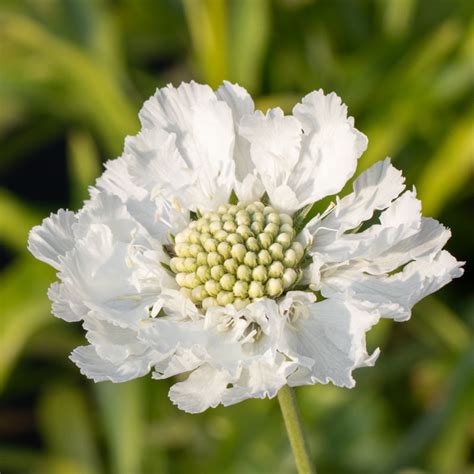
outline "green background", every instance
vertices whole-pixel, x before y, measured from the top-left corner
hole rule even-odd
[[[27,231],[59,206],[77,210],[102,168],[101,162],[119,155],[126,135],[138,132],[137,110],[157,87],[192,79],[218,86],[223,79],[239,82],[251,92],[262,110],[278,104],[288,112],[301,96],[317,88],[336,91],[348,105],[358,127],[369,137],[369,148],[360,161],[358,172],[389,155],[422,197],[424,214],[437,217],[454,231],[447,248],[461,260],[471,261],[474,253],[473,194],[474,107],[473,102],[474,22],[472,1],[429,0],[306,0],[185,0],[1,0],[0,5],[0,297],[0,471],[49,474],[136,473],[292,473],[294,466],[276,400],[249,400],[232,407],[214,409],[200,415],[188,415],[175,409],[165,395],[172,381],[152,381],[149,377],[122,385],[95,384],[85,379],[67,358],[68,352],[85,341],[81,327],[52,318],[45,292],[55,273],[26,252]],[[472,273],[467,265],[466,276],[417,305],[408,323],[381,322],[369,335],[369,347],[383,350],[375,368],[356,371],[357,387],[351,390],[319,385],[296,390],[314,456],[321,473],[468,473],[474,470],[474,305]]]

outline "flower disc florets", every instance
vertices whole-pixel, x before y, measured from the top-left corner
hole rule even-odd
[[[195,304],[202,305],[203,310],[215,306],[224,306],[232,303],[238,308],[242,308],[256,299],[264,297],[276,298],[295,284],[300,274],[298,267],[304,254],[304,249],[301,243],[295,240],[296,233],[291,215],[276,212],[274,208],[258,201],[250,204],[221,205],[216,212],[207,212],[175,237],[174,251],[176,255],[171,261],[171,269],[176,275],[176,282]]]

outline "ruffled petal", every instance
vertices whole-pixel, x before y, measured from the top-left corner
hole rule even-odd
[[[96,382],[109,381],[116,383],[125,382],[145,375],[149,372],[154,360],[152,353],[127,358],[124,362],[115,364],[100,357],[93,346],[81,346],[77,348],[71,353],[70,358],[79,368],[82,374]]]
[[[206,364],[193,371],[185,381],[174,384],[169,391],[169,397],[174,404],[183,411],[190,413],[200,413],[211,407],[215,407],[222,401],[222,396],[225,391],[230,379],[229,375],[222,371],[217,370]]]
[[[254,165],[251,158],[249,141],[240,135],[240,123],[244,117],[254,114],[254,103],[251,97],[246,90],[238,85],[224,81],[224,83],[216,92],[216,96],[227,103],[232,111],[234,124],[235,140],[234,154],[236,183],[235,181],[235,191],[239,199],[245,201],[254,201],[260,199],[265,190],[263,184],[258,176]]]
[[[298,161],[301,147],[301,138],[302,132],[300,123],[293,116],[285,116],[280,108],[270,109],[265,116],[259,110],[252,115],[244,116],[241,121],[240,134],[250,142],[250,150],[251,158],[273,206],[282,211],[293,212],[299,208],[300,204],[293,190],[287,186],[287,182]]]
[[[180,191],[191,182],[196,193],[196,199],[205,196],[204,202],[193,202],[187,199],[182,205],[192,209],[211,210],[219,205],[227,202],[234,184],[234,165],[233,154],[235,138],[233,118],[231,108],[223,101],[219,101],[210,88],[192,82],[188,84],[182,84],[176,89],[171,86],[157,90],[154,96],[146,102],[140,114],[144,129],[138,137],[129,139],[129,144],[137,140],[142,142],[145,135],[147,144],[141,143],[139,156],[147,154],[159,162],[153,167],[155,173],[162,166],[179,169],[180,173],[168,183],[168,188],[174,189],[175,198],[181,201]],[[163,142],[162,134],[171,135],[170,139],[174,157],[163,162],[163,154],[158,150],[159,143]],[[175,164],[177,152],[183,158]],[[161,135],[155,139],[154,134]]]
[[[33,228],[30,232],[28,242],[28,249],[36,258],[50,265],[59,271],[61,268],[61,263],[60,258],[74,247],[74,238],[73,226],[76,222],[76,218],[73,212],[60,209],[57,214],[52,214],[47,218],[43,220],[42,224]]]
[[[378,312],[382,317],[392,318],[398,321],[403,321],[410,318],[412,308],[418,301],[441,288],[455,278],[460,277],[463,273],[462,266],[464,262],[459,262],[446,251],[442,251],[437,254],[422,257],[406,265],[403,270],[393,275],[385,276],[374,276],[349,268],[326,277],[322,282],[321,290],[324,296],[331,297],[342,295],[357,300],[366,307]]]
[[[298,197],[301,206],[311,203],[329,195],[339,192],[356,170],[357,161],[367,147],[367,137],[354,128],[354,122],[352,117],[347,117],[347,108],[335,93],[324,95],[322,89],[311,93],[304,97],[301,102],[294,107],[293,114],[299,121],[304,132],[302,139],[302,154],[297,166],[289,179],[288,184],[295,192]]]
[[[373,364],[377,355],[368,356],[365,341],[365,334],[379,319],[375,313],[363,310],[347,301],[331,299],[305,305],[300,302],[295,306],[291,300],[294,296],[290,294],[285,298],[290,300],[282,302],[281,306],[288,321],[285,327],[279,346],[280,350],[299,364],[301,368],[288,378],[289,385],[295,385],[331,382],[338,386],[353,387],[355,383],[351,373],[355,368]]]

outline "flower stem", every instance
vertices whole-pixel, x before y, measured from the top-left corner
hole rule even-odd
[[[278,399],[288,435],[299,474],[315,474],[315,470],[304,434],[298,407],[293,389],[286,385],[278,391]]]

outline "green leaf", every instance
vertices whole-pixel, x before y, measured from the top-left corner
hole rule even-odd
[[[87,132],[75,130],[71,132],[68,137],[68,162],[72,196],[72,202],[74,207],[79,207],[84,200],[88,198],[88,186],[92,185],[97,177],[100,175],[101,170],[100,161],[97,150],[91,136]]]
[[[32,210],[7,190],[0,188],[0,242],[12,249],[18,252],[25,252],[27,248],[27,240],[30,229],[41,222],[41,216]]]
[[[251,91],[255,91],[259,89],[262,76],[263,61],[268,45],[270,29],[270,13],[269,2],[266,0],[237,0],[230,3],[230,13],[229,17],[230,27],[230,39],[229,43],[230,53],[230,79],[238,83]]]
[[[144,414],[143,406],[144,402],[144,380],[138,379],[126,383],[116,384],[109,382],[103,382],[94,386],[98,397],[100,408],[100,413],[106,436],[110,456],[111,470],[114,474],[127,474],[141,472],[141,468],[143,456]]]
[[[84,394],[77,388],[57,384],[49,387],[40,400],[39,408],[39,419],[41,432],[48,449],[48,453],[52,459],[61,459],[81,468],[76,472],[91,474],[101,472],[93,424],[93,420],[90,415],[91,411]]]
[[[423,204],[423,212],[428,215],[438,215],[443,208],[458,192],[467,181],[474,169],[474,107],[468,113],[457,122],[447,133],[444,141],[435,155],[425,167],[421,175],[417,186],[420,198]]]
[[[2,306],[0,340],[1,353],[0,362],[0,392],[4,387],[8,377],[22,349],[32,335],[46,324],[51,323],[55,320],[50,314],[50,303],[47,297],[47,289],[54,276],[54,270],[45,264],[35,260],[32,256],[25,255],[16,260],[6,268],[0,276],[0,299]]]
[[[228,36],[227,25],[226,4],[224,0],[183,0],[185,10],[186,18],[190,32],[194,53],[199,71],[204,81],[214,88],[220,85],[223,80],[228,78]]]

